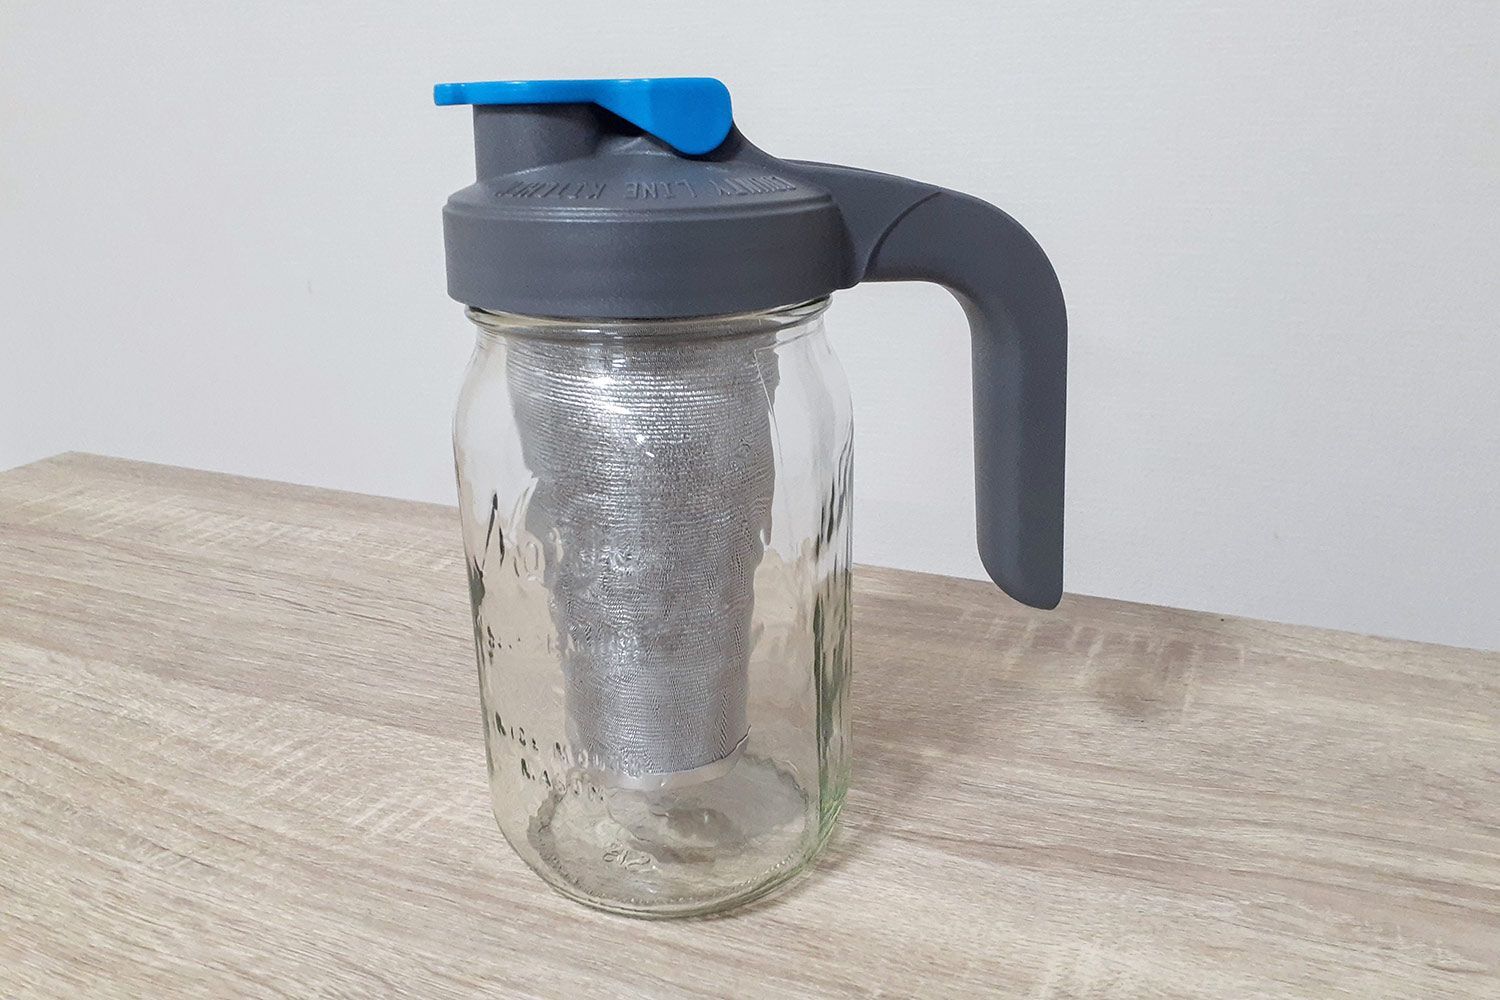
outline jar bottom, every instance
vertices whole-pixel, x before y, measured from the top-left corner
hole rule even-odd
[[[819,801],[817,787],[805,788],[790,769],[766,757],[745,753],[728,774],[687,787],[651,790],[591,787],[581,793],[576,785],[555,790],[531,816],[521,845],[502,822],[502,831],[538,874],[563,895],[596,908],[631,916],[665,918],[717,913],[766,896],[808,868],[835,828],[843,793]]]

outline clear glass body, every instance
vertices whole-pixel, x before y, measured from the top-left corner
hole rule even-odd
[[[824,300],[758,313],[673,321],[556,320],[469,310],[480,331],[456,413],[455,450],[493,810],[501,830],[518,854],[556,890],[593,906],[641,916],[677,916],[722,910],[764,895],[805,869],[834,829],[848,782],[849,725],[844,702],[850,675],[850,527],[853,422],[847,384],[822,328]]]

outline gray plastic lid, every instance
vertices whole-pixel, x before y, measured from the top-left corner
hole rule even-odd
[[[755,148],[733,126],[728,92],[716,79],[512,81],[437,86],[438,104],[473,104],[477,182],[451,196],[443,212],[449,294],[468,306],[542,316],[604,318],[670,318],[767,309],[817,298],[865,280],[920,280],[941,283],[960,300],[972,331],[978,537],[981,557],[994,582],[1023,603],[1050,609],[1061,599],[1066,373],[1066,313],[1057,277],[1041,248],[1012,217],[980,199],[916,181],[842,166],[782,160]]]
[[[754,148],[730,127],[724,90],[724,130],[707,153],[687,156],[667,141],[594,103],[479,103],[473,108],[478,182],[452,196],[444,212],[450,295],[469,305],[547,316],[640,318],[689,316],[770,308],[825,295],[845,284],[845,233],[831,193]],[[525,81],[489,97],[535,101],[537,86],[566,81]],[[704,100],[701,92],[669,90],[657,105]],[[621,88],[647,87],[672,81],[605,81]],[[467,84],[462,96],[473,101],[487,92]]]

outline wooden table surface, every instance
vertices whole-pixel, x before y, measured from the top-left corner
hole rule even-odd
[[[982,583],[864,567],[856,573],[855,776],[842,829],[816,872],[776,898],[720,919],[648,923],[594,912],[555,896],[508,850],[488,813],[474,666],[455,511],[443,508],[70,454],[0,475],[0,996],[693,997],[1500,997],[1500,656],[1076,596],[1050,614],[1019,608]]]

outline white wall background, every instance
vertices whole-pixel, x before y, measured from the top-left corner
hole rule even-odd
[[[771,152],[900,172],[980,194],[1016,214],[1050,252],[1067,292],[1072,320],[1067,584],[1073,591],[1500,649],[1500,4],[1491,2],[821,3],[763,0],[753,4],[328,2],[78,4],[0,1],[0,468],[74,448],[412,498],[451,500],[448,421],[471,333],[443,292],[439,206],[471,173],[468,113],[430,106],[431,83],[450,79],[710,73],[730,83],[741,128]],[[958,308],[936,288],[876,285],[841,294],[828,318],[855,392],[859,440],[856,545],[859,560],[974,576],[966,331]]]

